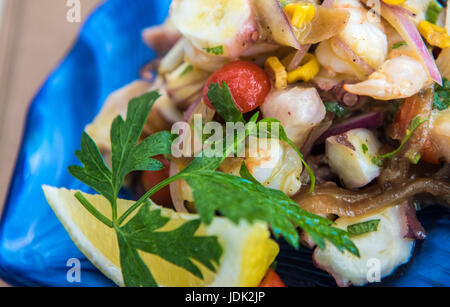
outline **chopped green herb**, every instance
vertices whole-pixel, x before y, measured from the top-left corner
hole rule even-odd
[[[375,219],[377,220],[371,220],[347,226],[347,232],[349,233],[350,237],[354,237],[371,232],[373,232],[377,231],[379,223],[380,223],[380,219]]]
[[[418,164],[421,158],[422,157],[420,153],[415,154],[411,159],[410,158],[411,163],[416,164]]]
[[[392,47],[393,50],[397,49],[403,46],[407,46],[407,43],[403,41],[395,43]]]
[[[227,122],[245,122],[242,114],[235,105],[234,100],[229,89],[228,85],[223,81],[221,86],[217,83],[210,83],[208,94],[207,94],[210,101],[217,113]]]
[[[341,118],[347,115],[347,110],[343,107],[337,102],[325,102],[325,106],[326,110],[333,113],[339,118]]]
[[[179,76],[179,77],[183,77],[184,76],[188,73],[194,69],[194,67],[192,65],[188,64],[184,70],[183,70]]]
[[[416,116],[411,122],[407,130],[405,135],[402,140],[400,145],[397,149],[390,153],[384,155],[380,155],[373,158],[372,161],[375,165],[382,167],[384,165],[383,160],[386,159],[391,159],[399,152],[400,152],[412,136],[419,126],[428,121],[428,118],[422,119],[418,116]]]
[[[442,12],[443,11],[443,7],[436,1],[431,1],[427,9],[426,14],[426,20],[430,22],[431,23],[436,24],[437,20],[438,20],[439,16]]]
[[[434,102],[433,107],[438,110],[441,111],[448,109],[450,105],[450,82],[448,79],[444,78],[443,82],[443,86],[440,86],[440,85],[436,83],[435,87]]]
[[[208,53],[210,53],[216,55],[222,55],[224,54],[224,50],[222,45],[221,45],[219,46],[218,46],[210,48],[202,48]]]
[[[368,147],[367,144],[363,143],[362,146],[362,150],[365,155],[368,151]]]

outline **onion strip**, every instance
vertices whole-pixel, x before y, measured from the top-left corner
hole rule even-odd
[[[404,11],[395,6],[388,5],[382,2],[381,5],[381,14],[397,31],[407,43],[410,46],[415,50],[420,60],[426,68],[431,79],[441,85],[442,85],[442,78],[434,59],[428,50],[426,45],[423,40],[414,23]]]

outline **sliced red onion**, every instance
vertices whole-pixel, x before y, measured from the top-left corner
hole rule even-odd
[[[149,28],[144,29],[142,32],[142,38],[145,44],[155,51],[160,55],[166,54],[178,41],[181,37],[181,33],[172,26],[166,23],[166,24],[154,26]]]
[[[142,79],[151,83],[155,82],[156,74],[157,70],[160,65],[161,60],[160,58],[156,58],[148,63],[140,69],[139,74]]]
[[[308,44],[310,45],[301,45],[299,49],[296,53],[288,66],[287,71],[292,71],[296,69],[300,64],[304,57],[308,52],[310,48],[312,45]],[[321,5],[324,7],[328,8],[332,8],[335,1],[336,0],[325,0]]]
[[[184,201],[180,198],[181,192],[181,190],[180,192],[182,182],[180,180],[173,182],[169,184],[171,198],[174,206],[177,212],[181,212],[186,213],[188,212],[184,205]],[[169,172],[170,177],[171,177],[179,173],[179,169],[178,164],[171,160]]]
[[[382,114],[374,112],[373,113],[369,113],[354,117],[348,120],[333,126],[329,129],[317,140],[316,144],[322,143],[329,137],[338,135],[354,129],[362,128],[371,129],[379,128],[382,124]]]
[[[305,56],[308,52],[311,46],[312,45],[302,45],[298,51],[297,51],[289,64],[287,69],[289,72],[295,70],[300,64]]]
[[[413,48],[426,68],[432,80],[433,80],[442,86],[442,78],[434,59],[428,50],[427,47],[418,31],[416,26],[405,11],[396,6],[388,5],[382,2],[381,5],[381,14],[397,31],[407,43],[407,44]]]
[[[317,140],[325,133],[329,130],[333,123],[332,119],[328,119],[328,115],[327,118],[320,124],[316,127],[312,129],[307,138],[304,144],[301,149],[301,153],[305,156],[307,156],[310,154],[313,147]]]
[[[194,113],[197,109],[201,103],[202,97],[201,97],[198,99],[193,103],[189,106],[189,108],[185,111],[184,115],[184,119],[186,122],[190,122],[194,114]]]
[[[207,106],[206,105],[203,101],[202,97],[199,98],[199,99],[192,104],[190,106],[186,111],[184,115],[184,118],[186,122],[191,123],[193,120],[193,116],[196,114],[201,114],[202,117],[205,122],[208,122],[212,120],[215,114],[215,110],[212,109]]]
[[[335,0],[324,0],[322,4],[321,4],[323,7],[332,8],[335,2]]]
[[[300,49],[301,45],[297,39],[291,24],[283,10],[278,0],[258,0],[253,2],[254,6],[257,12],[262,27],[267,36],[275,41],[281,45],[288,46],[292,47],[296,49]]]

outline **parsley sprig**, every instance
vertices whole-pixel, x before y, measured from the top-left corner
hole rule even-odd
[[[174,136],[167,132],[161,132],[153,135],[138,143],[145,123],[152,106],[160,96],[155,92],[151,92],[129,102],[126,122],[119,116],[114,121],[111,128],[112,164],[111,170],[105,163],[95,143],[87,134],[83,133],[81,140],[81,150],[75,153],[84,166],[69,166],[69,172],[76,178],[91,187],[102,195],[110,202],[112,211],[112,221],[104,216],[80,193],[76,193],[76,197],[85,208],[107,226],[114,229],[117,235],[123,278],[126,286],[158,286],[150,271],[139,256],[138,250],[160,256],[170,262],[187,270],[196,276],[202,278],[201,272],[191,259],[195,259],[209,269],[215,271],[214,263],[218,264],[222,252],[222,248],[216,237],[202,237],[193,235],[201,224],[199,220],[189,222],[172,231],[163,232],[157,230],[165,225],[170,219],[161,216],[161,210],[152,210],[149,203],[148,198],[142,201],[143,205],[135,216],[130,219],[126,224],[122,225],[127,217],[134,211],[127,211],[127,215],[117,216],[117,201],[119,191],[122,187],[125,176],[133,171],[154,171],[161,170],[163,166],[160,162],[150,157],[158,155],[171,153],[171,146]]]
[[[182,171],[155,186],[146,193],[119,217],[117,213],[117,198],[125,177],[130,172],[139,170],[154,171],[162,169],[161,163],[151,157],[162,154],[170,154],[174,136],[167,132],[160,132],[149,137],[139,143],[139,139],[151,108],[159,96],[155,91],[130,101],[126,121],[118,116],[111,126],[112,168],[108,168],[94,142],[85,132],[82,136],[81,149],[76,154],[84,166],[72,166],[68,169],[72,175],[100,193],[111,203],[112,219],[105,217],[79,193],[75,196],[87,210],[105,224],[116,231],[118,241],[123,278],[126,286],[158,286],[152,275],[140,257],[139,251],[157,255],[201,278],[202,274],[194,260],[214,272],[222,254],[222,248],[216,237],[194,235],[201,222],[209,226],[217,212],[236,223],[243,219],[249,222],[260,220],[268,223],[276,237],[282,236],[297,249],[299,245],[299,237],[296,226],[300,227],[310,235],[320,248],[325,248],[325,240],[329,241],[342,251],[347,250],[359,257],[359,252],[346,231],[331,226],[333,222],[327,219],[307,212],[281,191],[266,188],[257,181],[218,172],[217,169],[228,156],[249,136],[262,129],[266,129],[278,121],[270,119],[257,122],[259,114],[255,114],[245,126],[245,134],[233,136],[234,142],[226,143],[221,157],[198,156]],[[159,231],[170,219],[162,216],[160,210],[152,209],[149,198],[158,191],[172,182],[180,179],[185,180],[192,189],[196,208],[201,220],[189,221],[173,231]],[[222,96],[222,103],[229,103],[229,89],[225,86],[216,88],[216,94],[210,95],[213,105],[217,105]],[[276,137],[293,145],[282,128]]]
[[[410,123],[408,129],[407,129],[404,137],[403,138],[399,147],[393,151],[389,153],[383,155],[379,155],[372,158],[372,163],[373,163],[381,167],[384,165],[383,160],[388,159],[392,159],[395,155],[401,151],[408,142],[412,136],[413,136],[415,131],[424,123],[428,121],[428,118],[423,119],[418,116],[416,116]],[[411,161],[417,163],[420,158],[420,155],[416,155],[415,158],[418,161]]]

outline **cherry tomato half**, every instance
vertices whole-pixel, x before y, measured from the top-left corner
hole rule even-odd
[[[213,107],[207,95],[209,91],[209,87],[211,83],[219,83],[221,87],[224,80],[228,86],[235,101],[235,105],[243,114],[251,111],[262,105],[271,88],[271,83],[269,77],[265,71],[258,66],[250,62],[242,61],[235,61],[226,65],[214,73],[207,81],[203,91],[203,99],[208,106],[213,109]]]
[[[265,277],[262,282],[261,281],[260,287],[285,287],[285,285],[279,276],[274,270],[270,269],[269,269]]]
[[[170,162],[161,155],[153,158],[163,163],[164,169],[157,171],[146,171],[142,172],[141,179],[142,184],[146,191],[150,190],[153,187],[157,184],[168,178],[169,178],[169,170]],[[167,186],[155,193],[151,198],[156,204],[166,207],[170,207],[172,203],[170,194],[170,190],[169,186]]]

